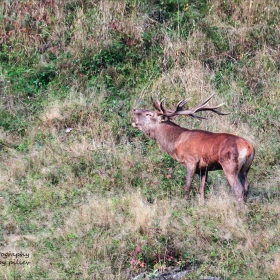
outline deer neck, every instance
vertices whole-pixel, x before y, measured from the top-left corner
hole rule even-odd
[[[174,157],[175,155],[175,144],[182,132],[186,131],[187,129],[181,127],[170,121],[167,121],[160,123],[153,133],[155,134],[150,136],[157,141],[157,142],[162,148],[164,150],[171,156]]]

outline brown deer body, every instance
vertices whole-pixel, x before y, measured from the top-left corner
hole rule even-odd
[[[162,101],[152,102],[157,111],[134,109],[133,112],[137,122],[132,125],[142,131],[151,138],[157,141],[160,146],[173,158],[186,166],[187,171],[185,191],[185,196],[188,197],[192,181],[195,174],[200,174],[200,192],[202,201],[204,201],[204,189],[208,171],[218,170],[222,169],[235,193],[237,201],[245,200],[248,193],[249,185],[247,177],[249,169],[254,157],[254,148],[248,141],[241,137],[235,135],[224,133],[213,133],[201,130],[191,130],[181,127],[170,120],[173,117],[179,115],[189,115],[193,117],[203,118],[193,114],[199,111],[210,111],[222,115],[226,114],[215,110],[221,106],[209,107],[205,106],[213,95],[193,109],[187,110],[182,109],[185,104],[188,100],[184,100],[179,103],[174,111],[166,110],[163,106]]]

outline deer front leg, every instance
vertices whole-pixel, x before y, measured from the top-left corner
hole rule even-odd
[[[200,194],[201,202],[204,203],[205,197],[205,183],[207,179],[208,172],[206,169],[205,171],[201,171],[200,176],[200,186],[199,190]]]
[[[186,167],[187,171],[186,177],[185,194],[185,195],[186,200],[189,196],[191,185],[192,182],[195,174],[195,167],[190,167],[188,166]]]

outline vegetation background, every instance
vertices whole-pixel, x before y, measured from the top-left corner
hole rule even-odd
[[[276,0],[118,0],[2,0],[0,7],[0,169],[0,279],[128,279],[146,270],[153,276],[171,266],[184,267],[191,271],[184,279],[198,279],[204,274],[229,279],[280,279],[280,203],[280,142],[279,138],[280,98],[280,2]],[[191,97],[190,107],[216,92],[211,104],[225,103],[229,116],[212,116],[202,121],[183,117],[176,121],[186,127],[237,134],[251,141],[256,149],[255,161],[249,174],[251,185],[249,200],[243,209],[236,209],[233,195],[222,172],[212,172],[210,176],[205,205],[200,205],[197,193],[198,177],[193,183],[192,197],[185,202],[183,195],[185,169],[160,150],[157,145],[131,126],[133,108],[151,108],[150,97],[159,94],[166,99],[167,106],[171,107],[183,98]],[[32,264],[5,265],[5,252],[23,252],[31,254],[27,260]]]

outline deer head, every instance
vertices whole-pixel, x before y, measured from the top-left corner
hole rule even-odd
[[[135,109],[133,111],[136,122],[132,123],[133,126],[139,129],[145,133],[149,132],[157,125],[166,121],[170,121],[174,117],[182,115],[186,116],[190,116],[195,118],[206,119],[206,117],[196,115],[197,112],[202,111],[211,111],[217,114],[222,115],[226,115],[229,113],[222,113],[216,109],[224,105],[223,103],[219,105],[210,107],[206,106],[209,101],[214,95],[214,94],[207,99],[193,108],[187,110],[183,110],[183,106],[190,100],[190,98],[180,101],[176,106],[174,110],[170,110],[165,108],[163,104],[163,100],[158,99],[155,101],[151,98],[154,107],[156,111],[151,110],[147,110]]]

